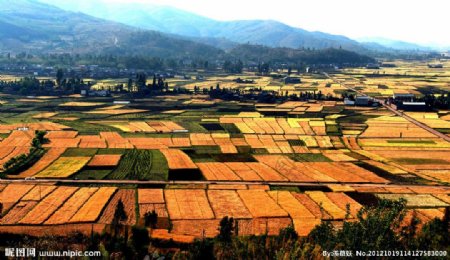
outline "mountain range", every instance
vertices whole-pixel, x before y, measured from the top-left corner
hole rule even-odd
[[[174,37],[160,32],[149,30],[144,30],[119,23],[96,18],[82,13],[76,13],[69,11],[65,11],[59,8],[32,0],[0,0],[0,49],[15,52],[23,51],[28,52],[71,53],[88,53],[109,54],[133,55],[137,53],[144,55],[149,55],[157,57],[169,57],[183,55],[221,55],[223,51],[205,44]]]
[[[39,0],[67,10],[82,12],[100,18],[115,21],[135,27],[190,37],[194,40],[199,38],[216,39],[211,43],[225,48],[233,46],[228,42],[258,44],[273,47],[304,48],[314,48],[318,49],[331,48],[342,48],[363,53],[374,51],[390,52],[400,50],[409,51],[413,50],[430,51],[431,49],[416,44],[379,38],[368,38],[357,41],[341,35],[334,35],[321,32],[312,32],[299,28],[292,27],[277,21],[265,20],[218,21],[169,6],[154,5],[150,3],[122,2],[105,2],[101,0],[85,0],[71,1],[49,0]]]
[[[375,50],[386,52],[392,50],[377,44],[362,44],[347,37],[303,30],[291,27],[276,21],[257,20],[225,22],[217,21],[167,6],[155,6],[147,4],[129,4],[125,3],[107,4],[97,0],[62,1],[48,0],[0,0],[0,52],[62,54],[89,54],[131,57],[147,57],[208,60],[232,60],[243,59],[254,62],[272,61],[296,63],[300,62],[339,63],[362,63],[374,61],[366,54],[373,54]]]

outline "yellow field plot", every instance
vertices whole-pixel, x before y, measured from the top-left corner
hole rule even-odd
[[[363,132],[360,130],[342,130],[342,134],[345,135],[351,136],[358,135],[359,135]]]
[[[241,112],[235,117],[246,118],[260,118],[264,116],[261,113],[257,112]]]
[[[109,126],[116,128],[124,132],[133,132],[129,125],[117,123],[108,123]]]
[[[345,219],[346,215],[346,212],[338,207],[332,200],[330,200],[324,192],[318,191],[307,191],[306,194],[320,206],[326,211],[330,214],[333,219]]]
[[[266,130],[261,127],[260,126],[257,121],[252,118],[243,118],[243,122],[247,124],[247,126],[251,128],[256,134],[266,134]]]
[[[268,120],[264,118],[256,118],[258,119],[254,119],[254,121],[258,126],[260,128],[264,130],[266,134],[275,134],[275,132],[267,122]]]
[[[49,166],[45,169],[36,175],[34,175],[38,178],[65,178],[69,177],[74,174],[80,170],[88,163],[91,158],[89,157],[60,157]]]
[[[211,134],[196,133],[192,133],[191,135],[190,133],[190,140],[192,145],[195,146],[212,146],[216,145],[213,138],[212,138]]]
[[[316,120],[312,121],[313,120],[309,121],[309,125],[312,127],[324,127],[326,126],[325,121],[318,121]]]
[[[439,118],[439,114],[435,113],[422,113],[412,112],[408,112],[405,114],[419,121],[420,122],[425,124],[432,128],[441,128],[439,129],[446,128],[450,128],[450,122],[443,120],[445,119]]]
[[[172,146],[170,147],[190,147],[191,145],[190,139],[188,138],[180,138],[172,137]]]
[[[314,138],[316,139],[317,143],[318,144],[320,148],[333,148],[333,145],[329,136],[315,136]]]
[[[305,237],[310,234],[310,233],[316,226],[320,225],[321,221],[321,219],[317,218],[313,218],[303,219],[305,218],[295,219],[294,217],[293,222],[295,230],[300,237]]]
[[[207,193],[210,204],[214,212],[216,218],[220,219],[226,216],[231,217],[235,219],[248,219],[252,218],[252,216],[244,204],[241,200],[236,191],[232,190],[208,190]]]
[[[166,229],[153,229],[151,233],[151,236],[153,239],[167,241],[172,241],[178,243],[187,244],[191,244],[195,241],[195,236],[183,235],[175,234],[171,233]]]
[[[224,154],[237,154],[238,152],[237,148],[233,145],[220,145],[221,152]]]
[[[243,122],[238,122],[240,123],[235,123],[236,127],[238,128],[241,133],[246,134],[252,134],[256,132],[252,130],[247,124]]]
[[[375,153],[364,150],[355,150],[353,151],[364,156],[372,160],[372,161],[376,161],[384,163],[388,162],[388,160],[386,158]]]
[[[318,147],[318,143],[316,139],[312,136],[299,136],[299,139],[303,141],[306,145],[308,147]]]
[[[287,212],[292,219],[313,218],[315,218],[315,215],[310,212],[307,208],[288,191],[268,191],[269,196],[282,208]]]
[[[69,222],[69,221],[84,204],[94,193],[98,191],[98,188],[81,188],[73,194],[49,219],[44,224],[50,225],[65,224]]]
[[[185,220],[208,219],[214,219],[215,217],[213,211],[210,206],[205,190],[194,189],[190,190],[174,189],[165,189],[164,192],[165,199],[170,218],[172,220]]]
[[[166,127],[172,132],[178,131],[182,131],[186,130],[185,128],[181,126],[174,122],[170,121],[161,121],[160,123],[164,125]],[[151,122],[148,122],[149,125],[151,125]],[[157,128],[156,128],[157,130],[159,129]]]
[[[323,106],[311,106],[305,111],[310,112],[321,112],[323,110]]]
[[[138,203],[141,204],[163,204],[165,203],[163,189],[138,189]]]
[[[384,148],[406,148],[411,149],[432,148],[436,149],[437,148],[450,148],[450,143],[444,140],[440,139],[433,139],[429,138],[425,139],[412,138],[392,139],[368,138],[360,138],[359,141],[362,147],[366,147],[368,148],[375,147],[373,148],[379,147]],[[383,149],[388,150],[390,149]]]
[[[416,209],[416,211],[420,214],[424,215],[425,216],[431,220],[435,219],[436,218],[443,220],[445,216],[445,211],[441,211],[440,209]]]
[[[388,163],[383,163],[378,161],[370,160],[365,160],[364,162],[370,165],[374,166],[390,173],[395,175],[396,174],[407,174],[408,172],[401,169]]]
[[[59,207],[79,189],[75,187],[59,187],[49,195],[39,202],[24,218],[19,221],[20,224],[41,224],[47,220]]]
[[[92,107],[104,105],[106,103],[92,102],[68,102],[61,104],[58,106],[71,107]]]
[[[351,215],[346,217],[350,217],[356,218],[358,213],[361,209],[363,206],[345,194],[341,192],[327,192],[329,193],[325,193],[328,198],[342,210],[344,210],[347,214],[347,206],[348,208],[348,213]]]
[[[34,201],[19,201],[14,207],[9,210],[8,210],[7,214],[2,216],[0,220],[0,225],[10,225],[15,224],[25,216],[38,202]]]
[[[358,160],[343,153],[329,153],[324,151],[322,154],[326,157],[332,160],[332,161],[339,162],[345,162],[358,161]]]
[[[153,138],[127,138],[127,139],[133,147],[137,148],[138,149],[165,149],[169,148],[165,145],[155,140],[157,139]]]
[[[276,118],[278,124],[283,130],[285,134],[290,135],[304,135],[305,133],[304,129],[299,125],[296,123],[297,121],[290,122],[289,120],[293,121],[292,120],[292,118],[288,118],[287,120],[284,118]]]
[[[197,163],[197,165],[200,170],[207,180],[223,180],[232,181],[241,180],[234,172],[234,171],[229,168],[226,164],[218,162],[207,162],[205,163]]]
[[[249,163],[239,162],[228,162],[224,164],[229,168],[244,181],[258,181],[262,180],[258,173],[253,170],[252,169],[248,164]]]
[[[35,187],[33,186],[35,185],[21,184],[9,184],[4,188],[0,194],[0,203],[2,203],[3,207],[3,208],[1,213],[5,212],[8,210],[16,203],[26,194]]]
[[[107,146],[105,140],[100,136],[94,135],[90,135],[88,136],[79,136],[80,139],[79,148],[107,148]]]
[[[444,202],[441,200],[436,198],[429,194],[377,194],[377,196],[383,199],[394,200],[398,200],[401,198],[405,199],[407,202],[407,207],[415,208],[432,207],[434,208],[439,207],[446,207],[450,206],[449,204]]]
[[[156,130],[148,125],[146,122],[129,122],[129,125],[131,129],[136,128],[134,129],[139,129],[139,132],[153,133],[157,131]]]
[[[353,192],[356,190],[350,186],[346,185],[338,184],[328,184],[327,187],[334,192]]]
[[[231,141],[234,146],[248,146],[248,143],[247,143],[245,138],[230,138]]]
[[[148,110],[140,109],[100,109],[96,110],[87,112],[83,112],[86,114],[108,115],[121,115],[132,114],[143,113],[148,112]]]
[[[422,177],[428,179],[436,180],[441,182],[450,183],[450,170],[446,169],[447,170],[442,170],[436,169],[438,170],[417,170],[416,173]]]
[[[98,110],[111,110],[120,109],[124,107],[124,105],[114,105],[112,106],[105,107],[101,108],[98,108]]]
[[[368,123],[369,127],[362,133],[360,137],[369,138],[434,138],[435,136],[427,131],[412,124],[396,124],[388,123],[378,124]]]
[[[447,194],[433,194],[433,196],[444,202],[448,204],[450,204],[450,196]]]
[[[277,106],[277,108],[291,108],[291,109],[304,106],[306,104],[305,102],[297,101],[290,101],[286,102]]]
[[[289,143],[290,142],[284,141],[277,141],[275,142],[281,152],[281,153],[285,154],[289,154],[294,153],[294,152]]]
[[[279,206],[265,191],[261,190],[238,190],[237,192],[244,203],[254,218],[275,217],[288,217],[288,213]]]
[[[301,127],[299,123],[300,122],[309,122],[310,119],[306,118],[287,118],[287,122],[290,127],[293,128],[299,128]]]
[[[176,115],[181,114],[187,111],[183,110],[166,110],[168,111],[163,111],[162,114],[169,114]]]
[[[32,118],[37,119],[47,119],[55,116],[59,113],[51,112],[46,112],[44,113],[40,113],[33,116]]]
[[[246,134],[248,135],[244,135],[245,141],[247,144],[253,148],[265,148],[265,147],[259,139],[257,135],[252,135]]]
[[[132,144],[130,144],[128,140],[124,138],[119,134],[115,132],[100,132],[100,134],[101,138],[105,140],[108,146],[108,148],[125,148],[127,149],[134,148]]]
[[[182,169],[196,169],[198,168],[188,155],[186,155],[183,151],[176,149],[161,149],[160,151],[163,153],[166,158],[168,162],[169,169],[173,170]]]
[[[277,171],[264,163],[264,158],[259,158],[261,159],[255,158],[260,162],[250,162],[245,164],[249,167],[260,176],[263,180],[268,181],[288,181],[288,179]]]
[[[23,147],[30,147],[31,145],[31,141],[34,137],[34,133],[30,131],[24,132],[26,131],[13,131],[7,138],[3,139],[0,143],[0,147],[8,147],[8,146],[16,148]],[[1,159],[4,159],[4,155],[3,158]]]
[[[117,189],[116,187],[101,187],[98,191],[93,194],[90,198],[77,212],[70,220],[69,223],[91,222],[95,222],[98,218],[103,210],[105,206]]]
[[[311,178],[315,181],[320,182],[337,182],[337,180],[311,167],[306,163],[298,162],[294,162],[292,168],[293,166],[293,171],[297,171]]]
[[[45,102],[45,100],[35,99],[18,99],[15,101],[19,102],[34,103],[41,103]]]
[[[39,201],[46,197],[46,196],[52,192],[56,189],[56,186],[52,185],[37,185],[30,191],[20,200],[25,201]]]

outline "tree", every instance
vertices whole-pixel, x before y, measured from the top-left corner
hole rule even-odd
[[[58,87],[61,87],[64,76],[64,73],[63,68],[62,70],[61,68],[57,70],[56,79]]]
[[[122,222],[126,221],[127,219],[127,215],[124,208],[124,205],[121,199],[118,203],[116,206],[113,219],[111,224],[111,228],[112,228],[114,233],[114,237],[116,237],[118,233],[122,226]]]
[[[144,257],[148,252],[148,245],[150,244],[150,240],[148,231],[146,228],[142,228],[135,226],[133,226],[131,232],[132,230],[132,233],[131,242],[140,259],[143,259]]]
[[[229,243],[227,242],[231,242],[232,237],[234,229],[234,220],[232,217],[230,218],[227,216],[226,216],[220,221],[219,232],[219,233],[217,237],[219,241]]]
[[[156,210],[153,210],[150,212],[145,213],[144,218],[145,226],[147,227],[156,228],[157,223],[158,219],[158,214],[154,211]]]

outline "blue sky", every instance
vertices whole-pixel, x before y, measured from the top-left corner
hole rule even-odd
[[[101,0],[110,3],[131,2],[148,3],[172,6],[212,18],[220,20],[265,19],[277,20],[296,27],[314,31],[321,31],[334,34],[340,34],[357,39],[363,37],[381,37],[401,40],[423,44],[429,44],[445,46],[450,46],[450,36],[448,26],[450,26],[450,16],[448,12],[450,8],[450,1],[444,0],[306,0],[277,0],[271,1],[259,0]]]

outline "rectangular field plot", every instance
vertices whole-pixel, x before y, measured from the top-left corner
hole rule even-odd
[[[167,208],[171,219],[175,220],[202,219],[211,219],[215,218],[214,214],[209,203],[208,199],[204,190],[165,190],[164,192]]]
[[[75,187],[59,187],[53,192],[44,199],[39,202],[23,219],[21,219],[19,223],[24,224],[41,224],[47,220],[59,207],[79,189]]]
[[[226,216],[231,217],[238,219],[242,218],[247,219],[252,218],[252,216],[243,203],[238,195],[236,191],[230,190],[209,190],[207,191],[209,201],[214,212],[216,218],[220,219]]]
[[[34,176],[38,178],[65,178],[69,177],[74,174],[80,170],[88,163],[91,158],[89,157],[60,157],[44,170]]]
[[[70,220],[69,223],[93,222],[95,222],[99,217],[105,206],[110,199],[112,195],[116,192],[117,188],[113,187],[102,187],[90,197],[88,201],[84,204]]]

